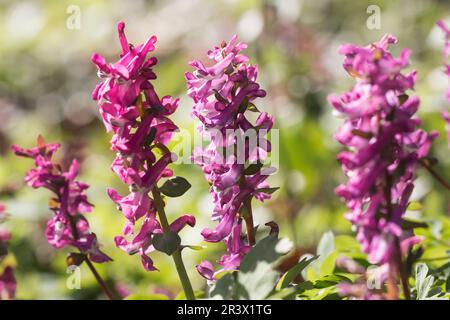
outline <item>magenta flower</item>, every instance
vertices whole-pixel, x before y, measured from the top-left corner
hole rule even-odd
[[[367,283],[365,282],[350,283],[348,282],[343,282],[337,285],[338,294],[344,297],[348,297],[353,300],[384,300],[384,296],[380,293],[376,293],[368,288]]]
[[[14,275],[14,269],[10,266],[6,266],[0,273],[0,300],[10,300],[15,298],[17,284]],[[7,244],[11,238],[11,234],[9,231],[0,228],[0,263],[7,254]],[[0,224],[6,220],[5,206],[0,203]]]
[[[11,300],[15,298],[16,289],[17,285],[16,281],[12,267],[8,266],[7,266],[0,275],[0,300]]]
[[[437,24],[445,34],[445,39],[444,52],[443,50],[444,55],[446,58],[450,57],[450,29],[445,23],[443,20],[439,20],[437,23]]]
[[[8,231],[4,229],[0,229],[0,246],[5,247],[6,247],[6,243],[10,240],[11,236],[11,233]],[[0,203],[0,224],[6,221],[7,216],[6,211],[5,213],[6,208],[4,204]]]
[[[225,241],[227,252],[218,263],[226,270],[237,270],[242,258],[254,243],[254,234],[248,234],[249,244],[241,237],[242,219],[246,220],[247,229],[249,233],[254,233],[250,201],[254,197],[262,201],[270,197],[268,185],[265,181],[273,171],[261,166],[271,149],[270,144],[264,137],[273,126],[273,118],[266,113],[261,113],[253,125],[244,113],[248,111],[259,112],[253,104],[256,99],[266,95],[257,82],[258,67],[248,63],[249,58],[240,52],[247,48],[247,44],[237,41],[237,36],[233,36],[228,44],[223,42],[220,47],[215,47],[207,53],[212,65],[207,67],[199,61],[189,62],[195,71],[186,73],[188,92],[194,103],[192,115],[201,122],[200,131],[211,142],[208,147],[194,150],[193,161],[202,168],[206,178],[211,185],[210,192],[214,202],[212,219],[218,222],[214,230],[206,229],[201,233],[207,242]],[[256,145],[246,141],[240,150],[236,150],[231,154],[224,154],[223,150],[228,150],[239,144],[240,140],[251,132],[261,138]],[[212,280],[214,272],[211,263],[204,262],[197,266],[197,270],[206,278]]]
[[[398,58],[393,57],[389,51],[388,46],[398,41],[392,36],[386,35],[378,42],[365,47],[348,44],[341,47],[339,52],[345,56],[344,67],[348,73],[356,78],[356,85],[349,91],[339,96],[331,95],[328,102],[346,119],[336,135],[336,139],[348,149],[337,156],[349,181],[337,188],[335,193],[344,199],[349,210],[346,216],[353,224],[357,233],[357,238],[370,263],[388,266],[387,271],[393,273],[398,272],[398,256],[407,252],[412,245],[418,243],[421,239],[401,229],[402,219],[407,207],[409,198],[414,187],[415,170],[419,160],[427,156],[432,140],[437,136],[435,132],[429,134],[418,128],[420,121],[415,115],[419,105],[419,98],[406,95],[407,90],[413,89],[416,78],[416,71],[403,75],[402,70],[408,65],[409,49],[404,49]]]
[[[35,163],[35,168],[28,171],[25,178],[28,185],[34,188],[46,188],[54,193],[54,197],[49,201],[50,209],[54,212],[54,216],[48,222],[46,232],[46,236],[49,244],[58,249],[69,246],[77,248],[82,253],[87,255],[91,261],[101,263],[111,261],[111,258],[101,251],[95,233],[90,232],[88,222],[83,214],[91,212],[92,208],[92,204],[88,201],[85,191],[89,186],[76,180],[78,173],[78,163],[75,159],[68,170],[64,172],[59,164],[53,162],[52,157],[59,147],[59,144],[45,144],[41,136],[38,139],[37,146],[31,149],[23,149],[15,145],[11,147],[16,155],[33,159]]]
[[[443,31],[445,33],[445,37],[444,56],[447,60],[450,56],[450,30],[448,26],[446,25],[444,21],[440,20],[437,24]],[[446,111],[443,112],[443,117],[446,122],[446,129],[448,137],[448,144],[450,148],[450,112]],[[445,73],[449,78],[450,80],[450,64],[446,63],[444,67],[445,69]],[[450,87],[447,91],[446,96],[448,101],[450,102]]]
[[[157,270],[148,254],[155,250],[154,245],[155,236],[163,233],[161,224],[157,219],[157,210],[154,199],[149,195],[155,188],[160,179],[172,177],[173,173],[167,166],[176,159],[176,155],[171,153],[165,145],[170,141],[172,134],[179,129],[168,117],[176,111],[179,100],[168,96],[159,98],[151,82],[156,76],[152,69],[157,63],[157,58],[146,56],[155,49],[156,36],[152,36],[148,41],[135,47],[128,42],[124,33],[124,23],[120,22],[118,26],[119,40],[122,47],[122,52],[118,61],[110,64],[100,55],[94,53],[92,60],[99,70],[98,74],[103,80],[96,88],[91,96],[97,101],[107,131],[112,131],[111,149],[118,154],[110,167],[129,188],[130,194],[123,196],[113,189],[108,189],[108,194],[115,203],[126,219],[122,235],[115,237],[115,245],[129,254],[139,254],[144,268],[149,271]],[[173,222],[170,226],[170,231],[177,233],[186,225],[195,226],[194,216],[186,215]],[[164,154],[158,159],[154,149],[160,149]]]

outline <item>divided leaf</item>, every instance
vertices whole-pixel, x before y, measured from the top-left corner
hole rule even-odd
[[[240,270],[237,276],[237,281],[238,285],[237,290],[239,298],[255,300],[265,298],[271,293],[275,286],[280,273],[274,269],[274,266],[280,257],[288,253],[292,247],[292,243],[287,239],[279,239],[273,235],[269,235],[269,236],[259,241],[243,260],[240,266]]]

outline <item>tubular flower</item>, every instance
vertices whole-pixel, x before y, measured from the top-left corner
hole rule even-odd
[[[401,225],[414,185],[416,166],[421,159],[427,156],[432,140],[437,136],[435,132],[429,134],[418,128],[421,120],[414,116],[419,106],[419,98],[406,95],[407,90],[413,89],[416,79],[416,71],[404,75],[401,70],[407,67],[410,53],[408,49],[404,49],[398,58],[393,57],[389,51],[388,46],[398,41],[392,35],[385,35],[381,40],[366,47],[360,47],[351,44],[343,45],[338,52],[345,55],[344,67],[350,75],[356,78],[356,84],[351,90],[339,96],[333,95],[329,96],[329,102],[344,119],[344,123],[334,137],[348,149],[337,156],[348,181],[337,188],[336,193],[345,201],[349,211],[346,216],[352,223],[357,233],[357,238],[370,263],[390,267],[384,269],[392,273],[396,270],[400,254],[408,252],[411,246],[422,240],[411,233],[402,230]]]
[[[115,238],[115,242],[118,247],[130,254],[140,253],[142,263],[147,271],[156,270],[148,254],[154,250],[153,243],[153,236],[163,231],[156,217],[156,210],[153,199],[149,195],[160,179],[173,176],[172,172],[167,166],[176,159],[176,155],[169,152],[165,146],[170,140],[173,133],[179,129],[168,117],[176,111],[179,100],[168,96],[159,98],[151,81],[157,78],[151,67],[156,65],[157,61],[156,57],[146,57],[155,47],[156,37],[152,36],[143,44],[136,46],[129,44],[124,33],[125,24],[121,21],[118,25],[119,39],[122,49],[119,60],[114,63],[108,63],[100,54],[93,54],[92,60],[98,69],[98,75],[103,81],[93,90],[92,98],[98,102],[100,113],[107,131],[112,132],[111,149],[117,153],[111,167],[125,185],[129,186],[130,193],[123,197],[115,190],[109,189],[108,194],[123,214],[126,220],[122,235]],[[195,226],[195,218],[189,215],[185,215],[174,222],[170,227],[178,232],[186,225]],[[153,150],[158,149],[163,150],[163,155],[158,159]]]
[[[54,212],[54,216],[47,222],[46,236],[49,244],[58,249],[68,246],[76,247],[81,253],[86,254],[93,262],[102,263],[112,260],[100,250],[96,235],[89,230],[89,224],[83,214],[91,212],[93,205],[88,201],[85,191],[89,186],[86,184],[76,180],[79,169],[78,162],[74,159],[70,167],[67,171],[63,170],[60,165],[52,161],[52,157],[60,146],[59,144],[45,144],[42,137],[38,137],[37,146],[31,149],[23,149],[15,145],[12,146],[12,150],[18,156],[34,159],[35,164],[35,168],[28,171],[25,178],[26,183],[33,188],[44,188],[54,192],[54,197],[49,202],[50,209]]]
[[[442,30],[445,34],[445,42],[444,51],[443,51],[445,59],[448,59],[450,56],[450,28],[443,22],[445,21],[440,20],[437,24]],[[450,148],[450,112],[448,111],[444,111],[443,113],[443,117],[446,122],[446,129],[448,137],[448,144]],[[450,80],[450,64],[446,63],[444,67],[445,73],[449,78]],[[450,87],[447,91],[446,96],[448,101],[450,102]]]
[[[195,149],[192,158],[194,163],[201,167],[211,187],[210,191],[214,204],[212,219],[218,223],[214,230],[206,229],[201,233],[207,242],[225,241],[227,252],[218,263],[226,270],[234,270],[238,268],[241,260],[250,247],[241,236],[242,222],[242,208],[254,197],[262,201],[269,198],[267,178],[273,172],[272,168],[263,168],[262,163],[272,149],[265,137],[273,124],[273,118],[265,112],[260,113],[254,125],[247,118],[245,111],[259,112],[252,102],[259,98],[265,97],[266,93],[256,81],[258,72],[257,66],[248,63],[249,58],[240,52],[248,47],[246,43],[238,42],[236,34],[228,44],[224,42],[207,53],[212,65],[208,67],[198,61],[189,62],[195,70],[185,74],[189,96],[193,101],[192,115],[200,121],[199,131],[210,142],[207,147]],[[211,281],[214,273],[211,262],[203,262],[196,269]],[[252,136],[257,139],[257,143],[252,143]],[[247,141],[241,137],[250,137]]]
[[[6,266],[2,269],[0,269],[0,300],[10,300],[15,298],[16,288],[17,285],[15,280],[13,268],[10,266]],[[0,263],[8,253],[7,246],[8,243],[11,238],[11,234],[8,230],[0,229]],[[0,203],[0,224],[6,220],[5,206]]]

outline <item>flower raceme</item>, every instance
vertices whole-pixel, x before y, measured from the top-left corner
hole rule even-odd
[[[10,300],[15,298],[16,288],[17,286],[12,266],[7,265],[2,268],[0,272],[0,300]],[[7,245],[11,238],[11,234],[9,231],[0,228],[0,264],[8,254]],[[0,203],[0,224],[4,222],[6,218],[5,206]]]
[[[446,25],[444,21],[440,20],[441,21],[438,21],[437,25],[441,28],[445,35],[445,43],[443,52],[444,54],[444,58],[447,59],[450,57],[450,28]],[[444,111],[443,113],[443,117],[446,122],[446,127],[448,138],[448,143],[450,148],[450,112],[448,111]],[[450,64],[446,63],[445,63],[444,67],[444,71],[446,75],[450,78]],[[450,87],[447,91],[446,96],[448,101],[450,102]]]
[[[196,70],[186,73],[188,95],[193,101],[192,115],[200,121],[199,131],[210,142],[207,147],[195,149],[192,158],[194,163],[201,167],[207,180],[211,185],[210,193],[214,203],[212,219],[218,222],[214,230],[204,229],[202,233],[205,240],[209,242],[225,241],[227,252],[217,263],[225,270],[237,270],[241,260],[254,243],[254,229],[250,201],[254,197],[262,201],[269,198],[272,191],[266,181],[269,175],[273,173],[273,168],[264,168],[262,164],[271,150],[270,143],[264,138],[258,140],[259,143],[251,143],[245,139],[251,135],[264,137],[273,126],[273,118],[265,112],[260,113],[252,102],[259,98],[265,97],[266,93],[257,82],[258,69],[256,65],[249,64],[249,58],[241,52],[247,48],[246,44],[238,41],[235,35],[228,43],[224,42],[207,53],[212,65],[208,67],[196,60],[189,63]],[[212,280],[215,273],[213,266],[208,260],[197,266],[197,270],[206,278]],[[259,113],[256,121],[253,125],[247,115],[246,111]],[[243,218],[246,222],[248,241],[242,238],[242,222]]]
[[[186,225],[195,226],[195,216],[185,215],[180,217],[164,230],[163,221],[157,219],[157,201],[155,195],[159,196],[157,185],[162,178],[170,178],[174,174],[167,166],[176,160],[176,155],[170,152],[166,146],[173,134],[178,128],[168,117],[176,111],[179,100],[169,96],[159,97],[151,81],[157,78],[152,69],[157,63],[156,57],[147,57],[155,48],[156,37],[152,36],[143,44],[136,46],[129,44],[124,32],[125,24],[121,21],[118,25],[119,40],[122,48],[119,60],[114,63],[108,63],[100,54],[94,54],[91,59],[98,69],[98,75],[103,81],[93,90],[92,98],[98,102],[100,113],[107,131],[112,132],[111,149],[118,154],[112,164],[112,170],[116,173],[123,183],[129,186],[130,193],[124,197],[114,190],[109,188],[108,193],[126,219],[123,235],[115,237],[115,242],[118,247],[130,254],[138,253],[145,269],[149,271],[157,270],[148,254],[155,250],[154,242],[157,237],[165,232],[177,233]],[[162,151],[162,156],[158,157],[156,150]],[[148,194],[153,193],[153,198]]]
[[[344,119],[344,123],[336,134],[336,140],[348,148],[337,156],[348,181],[337,188],[336,192],[346,203],[349,210],[346,216],[352,223],[357,233],[357,238],[370,263],[379,265],[386,271],[380,275],[383,282],[391,275],[402,271],[401,256],[407,253],[413,245],[419,243],[421,239],[413,235],[412,231],[402,230],[402,222],[414,184],[416,167],[420,160],[426,157],[432,141],[437,136],[435,132],[429,134],[418,128],[420,121],[415,115],[419,105],[419,98],[409,97],[406,92],[413,89],[416,79],[416,71],[405,74],[401,71],[407,67],[410,53],[409,49],[404,49],[398,58],[393,57],[389,50],[389,45],[398,42],[392,35],[386,35],[378,42],[365,47],[349,44],[341,46],[339,53],[345,56],[344,67],[347,72],[356,79],[356,84],[351,90],[339,96],[333,95],[329,96],[329,102]]]
[[[54,212],[54,216],[48,221],[45,234],[50,245],[58,249],[68,246],[76,248],[82,253],[88,256],[90,260],[97,263],[101,263],[111,261],[111,258],[101,251],[96,235],[89,230],[89,224],[83,214],[91,212],[93,206],[88,200],[85,191],[89,186],[82,182],[75,180],[78,174],[79,168],[78,162],[74,159],[68,170],[64,171],[59,164],[55,163],[52,159],[54,154],[60,146],[59,144],[46,144],[40,135],[37,140],[37,146],[31,149],[23,149],[13,144],[12,149],[17,156],[30,158],[34,160],[35,164],[35,168],[28,171],[25,178],[26,183],[35,189],[44,188],[53,192],[54,196],[49,202],[50,209]]]

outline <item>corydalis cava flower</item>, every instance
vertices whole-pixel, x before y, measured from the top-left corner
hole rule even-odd
[[[448,59],[450,56],[450,28],[446,25],[444,21],[440,20],[441,21],[438,21],[437,25],[441,28],[445,35],[445,40],[444,51],[443,51],[445,59]],[[443,117],[446,122],[446,129],[448,137],[448,143],[450,148],[450,112],[448,111],[444,111],[443,113]],[[444,66],[445,73],[449,78],[450,80],[450,64],[446,63]],[[448,101],[450,102],[450,87],[447,91],[446,96]]]
[[[27,172],[25,180],[28,185],[34,188],[44,188],[53,192],[54,196],[49,202],[50,208],[54,213],[54,217],[47,222],[46,235],[49,244],[58,249],[68,246],[76,247],[82,253],[88,256],[91,261],[101,263],[112,260],[100,250],[96,235],[90,231],[88,222],[84,216],[85,213],[91,212],[93,206],[89,202],[85,192],[89,186],[82,182],[76,180],[79,170],[78,162],[74,159],[71,164],[70,168],[66,171],[58,164],[53,162],[52,158],[54,154],[60,146],[59,144],[46,144],[41,136],[37,138],[37,146],[31,149],[24,149],[14,145],[12,147],[14,153],[18,156],[34,159],[35,167]]]
[[[186,73],[188,95],[195,102],[191,114],[201,122],[199,129],[203,136],[211,141],[208,147],[194,150],[193,161],[202,168],[206,178],[211,185],[210,192],[214,202],[213,220],[219,222],[214,230],[208,229],[203,230],[202,234],[205,240],[211,242],[225,241],[227,252],[218,263],[226,270],[233,270],[237,269],[243,256],[249,251],[251,245],[242,238],[242,210],[254,197],[262,201],[271,195],[261,190],[268,190],[268,185],[265,181],[272,171],[262,167],[261,163],[270,151],[270,143],[265,139],[259,139],[257,144],[244,143],[242,149],[229,153],[222,151],[239,146],[238,139],[253,130],[258,137],[264,136],[272,128],[273,120],[266,112],[260,113],[254,125],[245,116],[246,111],[259,112],[252,102],[256,99],[266,95],[257,82],[258,67],[248,63],[249,58],[240,52],[248,47],[234,35],[228,44],[224,42],[207,53],[212,65],[208,67],[198,60],[189,63],[196,71]],[[209,280],[214,278],[214,270],[212,264],[206,261],[197,266],[198,271]],[[247,223],[253,224],[251,218]]]
[[[155,57],[146,57],[149,53],[153,51],[156,40],[155,36],[150,37],[146,42],[135,47],[129,43],[124,33],[124,22],[119,22],[118,27],[119,39],[122,49],[119,60],[114,63],[108,63],[100,54],[93,54],[92,61],[97,66],[99,76],[103,81],[95,89],[92,95],[93,99],[98,101],[99,108],[106,130],[112,132],[111,149],[118,154],[112,164],[112,169],[125,184],[129,186],[130,194],[123,196],[111,188],[107,192],[127,220],[123,230],[123,236],[116,236],[115,241],[117,246],[130,254],[139,253],[142,262],[146,270],[157,270],[148,254],[155,250],[153,244],[154,236],[163,233],[161,225],[157,219],[154,201],[149,194],[161,178],[171,177],[174,173],[166,167],[177,158],[164,146],[170,141],[172,134],[179,128],[167,117],[176,111],[179,100],[168,96],[159,98],[151,82],[156,76],[152,69],[158,61]],[[195,218],[190,215],[184,215],[171,223],[170,231],[177,233],[186,225],[195,226]],[[158,149],[164,153],[159,159],[154,151]]]
[[[0,300],[10,300],[15,298],[16,289],[17,285],[15,280],[13,268],[9,265],[1,267],[1,263],[8,254],[7,245],[11,238],[11,233],[3,228],[0,228]],[[6,218],[5,206],[0,202],[0,224],[4,222]]]
[[[390,274],[395,274],[401,261],[401,254],[406,254],[413,244],[418,243],[422,240],[411,232],[401,230],[402,222],[414,184],[416,166],[421,159],[427,156],[431,143],[436,133],[429,134],[419,129],[420,119],[414,116],[419,106],[419,98],[406,95],[407,90],[413,89],[416,79],[416,71],[404,75],[401,70],[407,67],[410,53],[408,49],[404,49],[398,58],[393,57],[389,51],[388,46],[398,41],[392,36],[387,34],[378,42],[365,47],[349,44],[341,46],[339,53],[345,55],[344,67],[350,75],[356,78],[356,85],[349,91],[339,96],[331,95],[328,100],[345,121],[334,137],[349,150],[340,153],[337,157],[349,181],[337,188],[335,193],[344,199],[349,210],[346,216],[352,223],[357,233],[357,238],[370,263],[379,265],[386,270],[381,280],[385,281]]]

